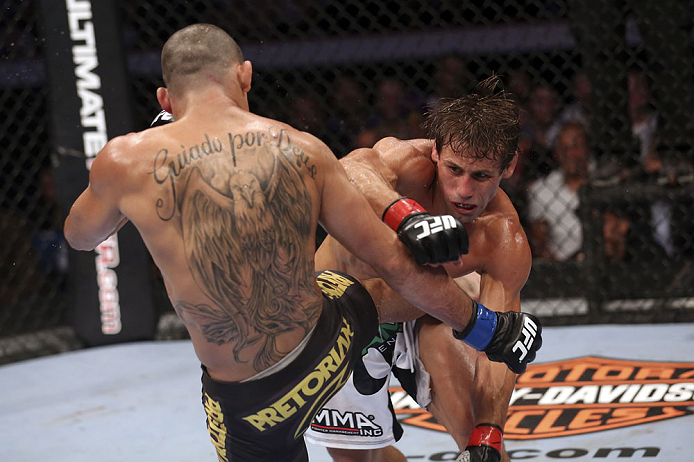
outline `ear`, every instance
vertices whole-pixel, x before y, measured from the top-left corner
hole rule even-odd
[[[173,114],[170,97],[168,90],[164,87],[158,87],[156,93],[157,99],[162,109],[172,114]]]
[[[241,64],[237,67],[237,78],[241,88],[244,93],[248,93],[251,89],[252,73],[252,65],[250,61],[246,60]]]
[[[437,149],[436,142],[434,141],[432,146],[431,157],[432,160],[435,164],[439,162],[440,158],[440,155]]]
[[[503,179],[507,179],[511,177],[513,174],[515,170],[518,160],[518,153],[516,152],[512,160],[503,172],[502,177]]]

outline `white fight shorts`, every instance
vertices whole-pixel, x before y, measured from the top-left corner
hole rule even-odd
[[[391,371],[395,373],[404,389],[424,408],[431,402],[430,378],[419,358],[419,351],[414,320],[403,323],[389,323],[380,325],[379,334],[362,352],[362,360],[357,362],[351,377],[344,387],[328,401],[314,419],[309,429],[304,435],[307,442],[323,446],[345,449],[372,449],[384,447],[394,444],[402,435],[402,428],[396,418],[390,399],[389,390]]]

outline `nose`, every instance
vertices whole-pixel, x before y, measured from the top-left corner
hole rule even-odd
[[[473,197],[474,189],[474,180],[468,175],[462,175],[459,179],[456,189],[456,192],[459,196],[461,200],[469,199]]]

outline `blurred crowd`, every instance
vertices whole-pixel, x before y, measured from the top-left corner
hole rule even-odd
[[[630,134],[636,148],[630,161],[612,156],[610,152],[596,150],[591,135],[593,95],[590,77],[581,69],[571,75],[569,95],[564,97],[549,83],[535,79],[525,70],[512,71],[502,76],[505,91],[518,100],[521,107],[522,133],[518,148],[520,158],[513,176],[502,183],[502,188],[513,199],[532,246],[534,258],[555,261],[580,261],[586,256],[583,235],[586,224],[583,217],[597,217],[602,224],[602,247],[600,255],[606,262],[626,262],[638,259],[646,261],[694,255],[690,221],[692,201],[676,203],[664,197],[638,198],[627,196],[612,204],[597,206],[592,215],[581,210],[581,196],[585,188],[598,189],[621,184],[676,186],[658,153],[658,117],[648,75],[642,68],[629,68],[627,88]],[[443,98],[454,98],[464,95],[475,83],[462,56],[448,55],[435,62],[431,70],[433,91],[428,94],[411,90],[398,76],[386,76],[376,81],[365,83],[353,74],[338,75],[322,104],[317,95],[307,93],[296,95],[286,107],[284,120],[323,139],[339,157],[358,147],[369,147],[386,135],[403,139],[427,137],[420,127],[426,111]],[[691,182],[691,176],[683,175],[678,178]]]
[[[691,54],[688,41],[675,34],[691,34],[691,28],[660,26],[660,22],[673,18],[691,22],[690,15],[678,13],[687,1],[642,2],[632,8],[643,17],[651,17],[651,28],[641,28],[644,44],[659,61],[624,58],[626,36],[621,11],[613,12],[615,3],[596,0],[574,2],[580,8],[567,9],[562,2],[547,0],[506,5],[498,18],[494,8],[478,11],[482,1],[463,6],[451,0],[390,2],[385,10],[343,8],[333,1],[246,2],[195,0],[171,6],[169,1],[141,2],[130,0],[119,2],[127,51],[159,49],[166,28],[141,22],[153,12],[172,23],[202,19],[221,23],[250,43],[278,42],[386,33],[428,31],[432,28],[488,26],[502,17],[507,21],[568,19],[576,39],[576,57],[594,67],[577,69],[570,63],[547,75],[534,67],[532,55],[506,56],[494,65],[495,56],[484,56],[486,66],[503,68],[504,90],[517,99],[522,109],[522,136],[518,146],[519,160],[514,175],[501,184],[516,206],[537,260],[561,262],[583,261],[587,254],[586,229],[598,230],[599,257],[608,262],[655,261],[694,257],[694,199],[675,200],[661,192],[694,181],[692,146],[678,144],[680,162],[675,165],[667,157],[668,141],[682,124],[682,106],[692,116],[689,86],[668,93],[682,78],[691,78],[691,59],[678,59],[683,50]],[[425,63],[414,55],[411,62],[354,64],[351,69],[286,70],[292,76],[281,82],[283,71],[259,72],[256,89],[261,106],[252,109],[319,136],[339,158],[359,147],[369,147],[386,135],[404,139],[427,137],[421,127],[426,111],[443,99],[463,96],[483,77],[480,62],[468,62],[462,55],[450,54]],[[67,270],[67,258],[61,230],[65,211],[58,208],[47,132],[8,124],[2,131],[19,138],[8,142],[0,166],[0,184],[4,189],[0,211],[0,235],[7,244],[0,273],[8,280],[19,274],[47,274],[62,280]],[[38,32],[38,3],[10,0],[4,9],[0,55],[7,63],[40,57],[43,49]],[[30,100],[44,97],[42,88],[11,88],[10,72],[3,97],[14,124],[46,114],[48,109],[39,105],[32,115]],[[584,202],[602,188],[629,185],[658,185],[660,193],[652,195],[625,193],[623,198],[596,206]],[[139,99],[154,102],[154,86],[159,76],[150,76]],[[622,144],[627,154],[605,150],[604,133],[613,133],[615,144]],[[619,79],[613,69],[595,71],[603,64],[619,63]],[[20,136],[25,130],[39,141],[29,145]],[[596,97],[596,83],[607,89],[607,97]],[[148,119],[150,109],[141,100],[137,106]],[[686,137],[693,140],[691,119]],[[272,93],[286,84],[286,94]],[[603,53],[591,57],[591,46]],[[587,21],[599,12],[601,21]],[[30,284],[24,284],[28,293],[36,292]],[[604,101],[616,102],[613,112]],[[607,119],[620,123],[601,123]]]

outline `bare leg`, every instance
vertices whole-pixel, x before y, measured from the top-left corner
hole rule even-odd
[[[389,446],[384,448],[368,450],[354,450],[331,448],[327,448],[329,453],[333,460],[333,462],[406,462],[407,460],[403,454],[393,446]]]
[[[492,423],[504,428],[515,377],[504,365],[490,362],[483,353],[477,351],[457,340],[451,334],[450,327],[428,316],[419,319],[419,335],[420,357],[431,377],[432,402],[428,407],[440,423],[446,427],[462,452],[466,447],[471,433],[475,425],[482,423]],[[502,454],[502,461],[508,462],[509,458],[504,448]]]

